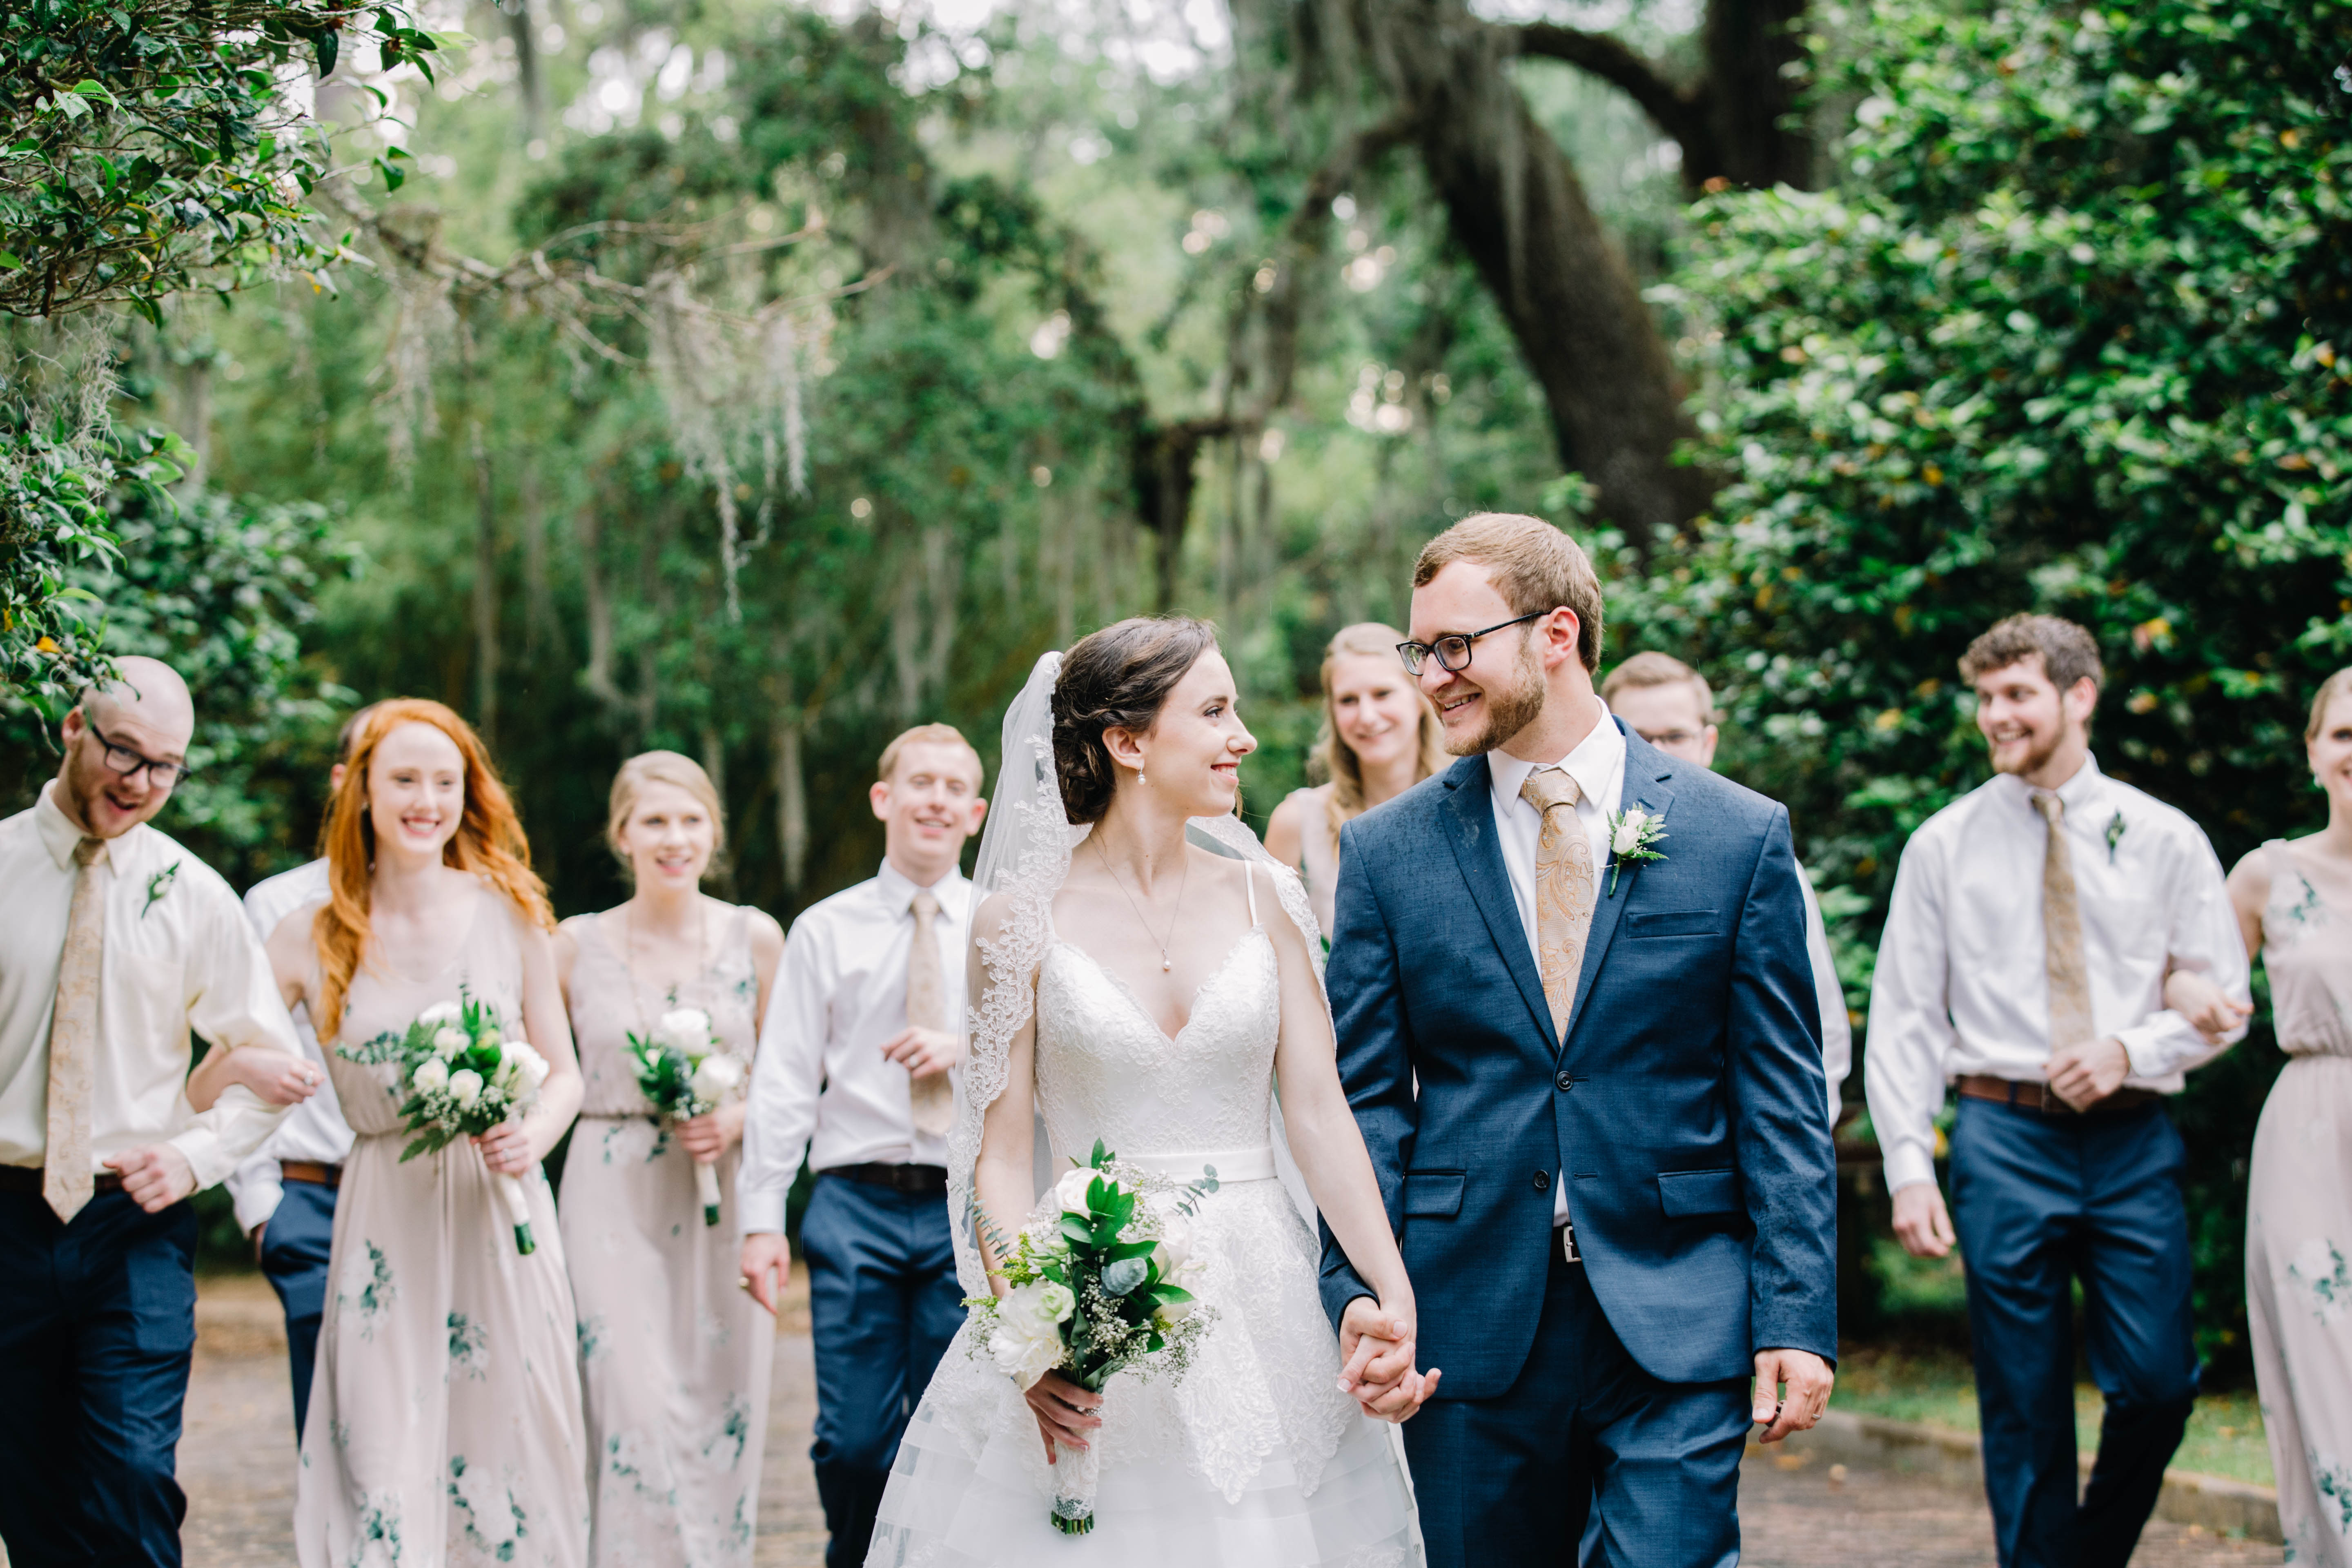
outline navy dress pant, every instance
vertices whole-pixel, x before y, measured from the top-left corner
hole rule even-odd
[[[280,1202],[264,1228],[259,1260],[261,1268],[281,1301],[286,1322],[296,1436],[299,1446],[316,1359],[316,1351],[327,1285],[337,1190],[319,1183],[285,1182]]]
[[[1402,1428],[1431,1568],[1564,1568],[1580,1563],[1620,1568],[1728,1568],[1738,1560],[1738,1468],[1751,1426],[1748,1379],[1697,1384],[1667,1384],[1644,1373],[1623,1348],[1591,1290],[1583,1267],[1554,1255],[1533,1350],[1511,1389],[1493,1400],[1433,1400]]]
[[[94,1196],[68,1226],[35,1194],[0,1193],[0,1531],[13,1568],[179,1568],[185,1500],[174,1473],[194,1336],[193,1260],[198,1229],[193,1205],[185,1201],[151,1215],[120,1192]]]
[[[811,1458],[829,1533],[826,1568],[856,1568],[866,1560],[879,1505],[903,1432],[940,1360],[966,1315],[956,1271],[946,1201],[937,1194],[904,1193],[836,1175],[820,1174],[803,1220],[799,1248],[808,1266],[817,1409]]]
[[[2182,1187],[2183,1143],[2160,1105],[2089,1115],[2056,1114],[1961,1098],[1950,1145],[1954,1224],[1965,1265],[1986,1480],[2001,1568],[2118,1568],[2129,1559],[2192,1408],[2200,1374],[2192,1334],[2190,1256]],[[2075,1360],[2072,1282],[2082,1283],[2088,1369],[2106,1401],[2097,1459],[2079,1504],[2074,1384]]]

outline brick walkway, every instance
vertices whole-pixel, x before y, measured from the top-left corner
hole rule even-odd
[[[274,1296],[256,1279],[207,1282],[179,1467],[191,1503],[185,1532],[188,1568],[254,1568],[291,1563],[290,1521],[295,1459],[282,1339]],[[1825,1465],[1814,1458],[1756,1453],[1745,1468],[1741,1501],[1747,1563],[1750,1568],[1985,1568],[1992,1563],[1990,1521],[1979,1500],[1893,1473]],[[813,1411],[813,1385],[805,1324],[788,1314],[777,1357],[756,1558],[759,1568],[814,1568],[822,1560],[824,1528],[806,1458]],[[2135,1568],[2233,1568],[2280,1562],[2279,1548],[2221,1541],[2187,1527],[2152,1522],[2134,1560]]]

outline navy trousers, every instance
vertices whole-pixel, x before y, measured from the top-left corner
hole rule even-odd
[[[828,1530],[827,1568],[857,1568],[866,1557],[880,1501],[906,1426],[954,1334],[965,1319],[946,1203],[940,1195],[902,1193],[838,1176],[820,1175],[803,1217],[799,1245],[809,1269],[817,1411],[811,1458]]]
[[[185,1499],[174,1475],[194,1337],[193,1262],[198,1223],[187,1201],[150,1215],[121,1193],[95,1195],[68,1226],[37,1194],[0,1194],[0,1536],[16,1568],[178,1568]]]
[[[1431,1568],[1564,1568],[1580,1563],[1620,1568],[1727,1568],[1738,1559],[1738,1471],[1750,1424],[1748,1381],[1673,1385],[1649,1376],[1626,1352],[1591,1293],[1582,1264],[1569,1264],[1554,1254],[1539,1326],[1528,1361],[1507,1393],[1488,1401],[1435,1399],[1402,1428]]]
[[[296,1436],[299,1446],[314,1370],[327,1282],[337,1190],[317,1183],[286,1182],[280,1202],[264,1228],[259,1260],[261,1268],[281,1301],[286,1322]]]
[[[1961,1098],[1951,1142],[1952,1206],[1966,1276],[1987,1485],[2001,1568],[2121,1568],[2133,1551],[2192,1407],[2200,1376],[2192,1333],[2190,1255],[2182,1188],[2183,1143],[2160,1105],[2089,1116],[2054,1114]],[[2079,1504],[2074,1389],[2075,1357],[2071,1283],[2083,1285],[2087,1363],[2106,1402],[2097,1458]]]

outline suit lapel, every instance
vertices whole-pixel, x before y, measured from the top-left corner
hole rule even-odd
[[[1642,862],[1627,862],[1616,876],[1613,897],[1610,892],[1611,877],[1608,866],[1602,865],[1594,915],[1582,960],[1569,1033],[1571,1039],[1584,1024],[1588,998],[1626,907],[1641,882]],[[1628,731],[1624,779],[1621,793],[1620,811],[1637,805],[1654,816],[1664,817],[1675,796],[1668,784],[1675,766],[1675,761]]]
[[[1527,1004],[1532,1022],[1549,1054],[1557,1054],[1557,1044],[1551,1037],[1550,1013],[1501,854],[1493,816],[1491,775],[1484,754],[1465,759],[1444,776],[1448,796],[1442,814],[1458,866],[1491,937]]]

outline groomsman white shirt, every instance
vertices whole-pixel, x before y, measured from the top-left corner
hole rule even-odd
[[[1922,824],[1904,849],[1874,972],[1864,1092],[1891,1190],[1933,1179],[1933,1122],[1951,1078],[1980,1074],[2042,1083],[2051,1049],[2042,893],[2048,826],[2031,803],[2033,789],[2013,775],[1998,775]],[[2215,1057],[2245,1033],[2242,1021],[2216,1046],[2161,1002],[2163,981],[2172,969],[2200,971],[2238,1001],[2248,1000],[2248,963],[2217,858],[2200,829],[2182,812],[2108,777],[2090,760],[2057,792],[2076,888],[2096,1038],[2119,1038],[2130,1060],[2126,1086],[2176,1094],[2186,1071]]]
[[[1828,941],[1824,920],[1808,875],[1801,864],[1799,872],[1805,910],[1807,944],[1814,978],[1822,1028],[1823,1062],[1830,1121],[1834,1129],[1841,1109],[1841,1087],[1852,1069],[1852,1028],[1843,993]]]
[[[787,1196],[805,1153],[814,1170],[868,1163],[946,1165],[945,1140],[918,1133],[912,1124],[909,1073],[882,1054],[881,1047],[907,1027],[907,971],[916,928],[911,905],[919,887],[885,860],[876,879],[844,890],[803,911],[790,931],[753,1071],[737,1196],[744,1233],[783,1231]],[[950,1005],[961,1004],[969,923],[970,883],[952,870],[930,889],[940,906],[933,926]]]
[[[271,1217],[282,1195],[280,1161],[290,1160],[336,1165],[346,1160],[355,1139],[341,1110],[333,1082],[305,1005],[295,1009],[292,1019],[305,1056],[321,1069],[320,1084],[311,1097],[290,1109],[260,1150],[242,1163],[226,1179],[239,1226],[248,1235]],[[323,858],[258,882],[244,897],[244,914],[265,942],[280,922],[297,910],[323,901],[329,894],[328,864]]]
[[[1601,716],[1585,739],[1556,763],[1529,763],[1498,750],[1488,752],[1493,807],[1501,852],[1531,953],[1539,952],[1535,887],[1535,867],[1542,824],[1541,814],[1519,795],[1526,779],[1540,766],[1558,766],[1576,780],[1580,796],[1573,809],[1591,840],[1596,871],[1605,879],[1611,833],[1608,818],[1620,809],[1626,759],[1626,743],[1603,701],[1595,697]],[[1565,1180],[1553,1183],[1555,1227],[1569,1224]]]
[[[187,1159],[200,1188],[218,1182],[270,1132],[281,1113],[240,1085],[229,1088],[209,1111],[194,1113],[184,1096],[191,1028],[217,1050],[254,1045],[295,1054],[299,1047],[265,955],[224,879],[166,835],[144,824],[107,841],[105,926],[90,1111],[92,1164],[138,1147],[168,1142]],[[77,873],[72,856],[84,833],[56,803],[53,779],[32,808],[0,821],[0,887],[8,892],[7,918],[0,922],[0,1163],[37,1167],[43,1163],[47,1133],[49,1034]]]

